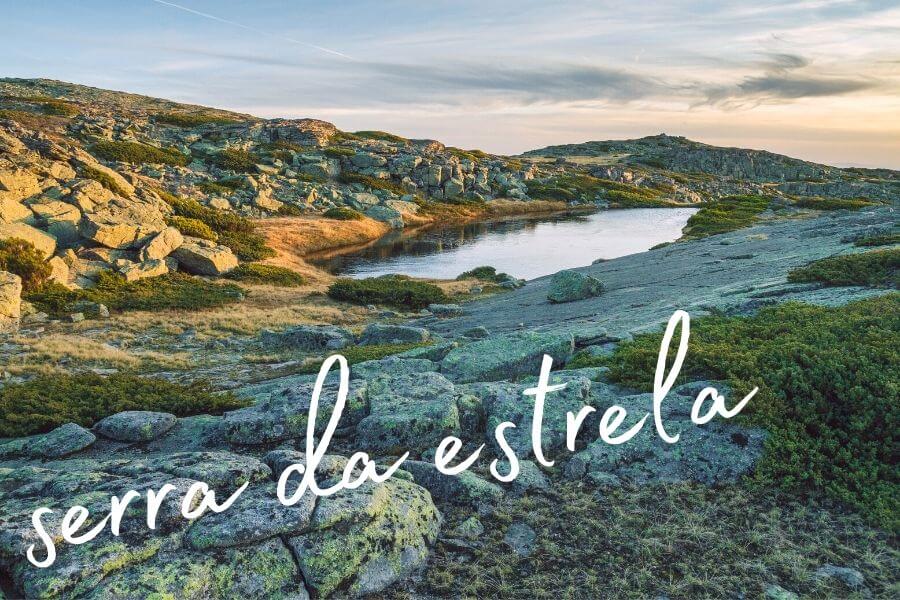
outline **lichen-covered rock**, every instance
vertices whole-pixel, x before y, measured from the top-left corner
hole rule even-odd
[[[314,507],[316,503],[316,497],[310,492],[305,493],[297,503],[290,506],[283,505],[277,498],[275,484],[263,486],[249,487],[226,512],[205,514],[191,526],[186,535],[185,541],[188,546],[197,550],[228,547],[257,542],[278,536],[301,534],[309,528]]]
[[[238,259],[228,247],[201,240],[190,239],[185,241],[172,255],[177,259],[179,266],[190,273],[209,276],[218,276],[226,273],[237,267]]]
[[[354,336],[349,330],[333,325],[297,325],[286,329],[280,332],[275,332],[266,330],[260,333],[260,340],[264,346],[286,347],[309,352],[319,352],[329,350],[338,350],[352,343]]]
[[[115,199],[95,211],[86,213],[79,224],[79,232],[82,236],[109,248],[123,249],[128,248],[137,248],[148,242],[153,236],[167,228],[162,215],[153,205],[132,201]]]
[[[270,479],[272,474],[268,465],[253,457],[229,452],[212,451],[182,452],[153,455],[145,459],[132,459],[118,469],[123,475],[134,476],[150,473],[165,473],[175,477],[207,482],[211,488],[219,490],[233,490],[246,482],[255,482]]]
[[[498,501],[503,495],[503,489],[495,483],[482,478],[468,470],[453,476],[442,474],[433,463],[422,461],[409,461],[404,462],[402,468],[412,474],[416,483],[427,489],[433,497],[445,501],[473,505],[489,504]]]
[[[441,372],[454,381],[460,382],[491,381],[510,379],[523,374],[538,375],[544,354],[551,355],[555,366],[564,363],[572,354],[574,347],[574,339],[571,334],[544,333],[533,331],[524,331],[490,337],[463,345],[450,351],[441,363]]]
[[[183,243],[184,239],[179,230],[173,227],[167,227],[149,241],[140,251],[139,257],[142,261],[163,259],[173,252]]]
[[[141,262],[128,262],[122,265],[119,269],[119,273],[123,276],[126,281],[136,281],[142,279],[156,277],[164,275],[169,272],[169,266],[165,260],[157,259],[149,259]]]
[[[21,302],[22,282],[20,276],[4,271],[0,271],[0,328],[7,326],[12,322],[17,321],[21,315]]]
[[[44,254],[48,258],[52,256],[56,250],[57,244],[56,238],[49,234],[27,224],[19,222],[13,223],[0,222],[0,241],[15,238],[24,240],[32,244],[36,249]]]
[[[457,304],[429,304],[428,309],[435,317],[449,317],[464,315],[464,309]]]
[[[355,597],[379,592],[425,564],[429,551],[439,532],[441,518],[428,492],[416,484],[395,477],[382,484],[369,483],[352,490],[344,490],[334,495],[320,498],[313,513],[311,532],[288,539],[307,585],[323,598],[339,590]]]
[[[366,394],[369,406],[369,415],[357,424],[357,443],[362,448],[387,454],[407,451],[423,451],[436,446],[446,436],[460,434],[460,412],[456,401],[461,395],[450,381],[436,373],[428,372],[417,375],[381,376],[369,381]]]
[[[376,205],[368,207],[363,211],[366,216],[375,220],[384,222],[396,230],[404,227],[403,216],[397,209],[384,205]]]
[[[32,457],[49,459],[60,458],[81,451],[94,443],[97,439],[91,432],[74,423],[66,423],[47,433],[30,438],[24,447],[25,452]]]
[[[659,437],[651,421],[644,426],[636,436],[623,444],[611,445],[598,439],[565,463],[564,472],[571,479],[587,479],[599,485],[616,485],[623,480],[637,484],[695,482],[712,485],[735,481],[739,477],[750,472],[762,454],[766,434],[763,430],[743,427],[719,418],[701,426],[696,425],[689,419],[694,397],[673,393],[663,402],[661,413],[669,435],[680,434],[678,443],[669,444]],[[616,403],[626,409],[628,414],[618,431],[625,432],[646,414],[653,411],[652,394],[640,394],[618,398]]]
[[[370,380],[379,376],[393,376],[410,375],[437,371],[437,366],[433,361],[422,358],[417,359],[400,357],[395,355],[381,359],[366,361],[355,364],[350,367],[352,379]]]
[[[564,270],[556,273],[552,276],[548,296],[548,300],[555,303],[562,303],[575,301],[597,296],[603,291],[603,284],[597,278],[572,270]]]
[[[359,344],[365,345],[419,343],[426,342],[430,337],[428,330],[420,327],[401,325],[378,323],[372,323],[366,327],[360,337]]]
[[[118,441],[130,443],[148,442],[162,436],[174,426],[177,420],[174,414],[149,411],[124,411],[106,417],[95,424],[93,429],[105,437]]]

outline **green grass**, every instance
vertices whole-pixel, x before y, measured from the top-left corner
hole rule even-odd
[[[70,290],[58,284],[46,283],[23,297],[48,314],[55,316],[65,315],[77,301],[86,301],[102,303],[112,310],[163,310],[168,309],[195,310],[220,306],[237,302],[243,298],[244,290],[233,284],[219,284],[181,273],[170,273],[162,276],[129,282],[116,273],[106,271],[99,274],[95,288],[90,289]]]
[[[0,271],[6,271],[21,277],[23,292],[29,292],[39,287],[47,281],[52,273],[52,268],[47,264],[45,255],[34,247],[30,242],[17,238],[0,239]]]
[[[126,410],[144,410],[168,412],[181,416],[200,414],[218,414],[247,405],[247,401],[238,399],[229,393],[215,394],[208,384],[201,382],[184,385],[157,378],[146,378],[128,374],[115,374],[105,378],[92,373],[41,376],[24,383],[10,384],[0,388],[0,437],[15,437],[45,432],[70,421],[88,428],[104,417]]]
[[[106,160],[136,164],[151,163],[184,166],[188,164],[189,158],[175,149],[160,148],[136,142],[100,140],[89,148],[95,156]]]
[[[891,248],[831,257],[812,262],[808,265],[792,270],[787,278],[793,282],[817,282],[832,286],[851,286],[856,285],[878,287],[900,287],[900,248]]]
[[[240,123],[241,121],[234,119],[202,113],[170,113],[155,114],[154,119],[156,123],[171,125],[184,128],[192,128],[210,124],[221,125],[228,125]]]
[[[218,241],[218,234],[214,231],[204,222],[194,218],[178,216],[170,216],[165,218],[167,225],[174,227],[180,231],[183,235],[214,241]]]
[[[87,178],[95,180],[118,196],[127,197],[129,196],[128,192],[117,183],[115,179],[105,172],[93,167],[85,165],[86,166],[82,166],[82,175]]]
[[[275,266],[250,263],[245,263],[240,265],[225,275],[227,278],[246,283],[261,284],[265,284],[283,287],[298,287],[306,284],[305,278],[298,273],[287,268]]]
[[[755,223],[759,215],[769,207],[770,199],[762,196],[745,195],[727,196],[709,203],[688,219],[682,239],[697,239],[728,232],[747,227]]]
[[[69,118],[79,115],[79,107],[72,102],[47,96],[4,96],[1,100],[8,101],[17,102],[37,105],[44,114]]]
[[[360,279],[338,279],[328,288],[328,295],[333,299],[362,305],[375,304],[381,304],[410,309],[419,309],[424,308],[433,303],[445,303],[450,300],[439,286],[398,276],[383,276],[383,277]]]
[[[256,171],[256,164],[260,162],[260,157],[249,151],[241,149],[229,148],[222,151],[209,157],[210,162],[222,169],[245,173],[252,173]]]
[[[389,142],[405,145],[409,143],[409,139],[382,131],[372,130],[366,130],[362,131],[357,131],[351,134],[357,138]]]
[[[815,197],[803,197],[797,198],[794,202],[795,206],[803,208],[818,210],[856,210],[877,204],[868,200],[859,198],[855,199]]]
[[[369,189],[386,191],[394,194],[400,196],[407,194],[406,190],[399,184],[390,179],[381,179],[369,176],[344,172],[339,175],[338,180],[342,183],[350,185],[353,184],[360,184]]]
[[[854,245],[858,247],[867,247],[886,246],[900,244],[900,233],[885,233],[883,234],[873,235],[860,238],[854,241]]]
[[[349,207],[335,207],[329,209],[323,213],[323,216],[330,219],[341,220],[360,220],[364,218],[363,214]]]
[[[896,437],[900,427],[897,374],[900,370],[897,335],[900,330],[900,294],[890,294],[833,308],[791,303],[765,308],[750,317],[707,316],[692,322],[690,344],[679,383],[704,378],[728,381],[732,391],[728,399],[733,405],[755,386],[761,389],[743,411],[743,420],[765,427],[770,433],[765,452],[753,477],[756,483],[816,495],[823,494],[859,509],[871,522],[895,531],[900,527],[900,480],[896,466]],[[627,386],[650,392],[662,333],[643,334],[619,345],[609,362],[611,380]]]

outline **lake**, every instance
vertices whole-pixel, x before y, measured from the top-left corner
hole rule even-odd
[[[451,226],[433,227],[413,232],[393,232],[363,248],[325,257],[311,257],[313,262],[333,273],[356,278],[370,277],[393,273],[422,277],[449,279],[477,266],[488,265],[519,278],[531,279],[556,272],[562,269],[588,265],[597,259],[609,259],[645,251],[660,243],[677,240],[688,218],[698,210],[694,208],[600,210],[592,213],[543,215]]]

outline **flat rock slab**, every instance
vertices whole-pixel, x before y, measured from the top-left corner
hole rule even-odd
[[[174,414],[160,412],[146,411],[124,411],[105,418],[95,424],[93,430],[109,439],[129,443],[149,442],[158,438],[166,433],[175,425],[177,419]]]
[[[360,337],[359,344],[364,345],[396,344],[419,343],[427,342],[430,337],[429,331],[426,328],[401,325],[373,323],[366,327]]]
[[[533,331],[520,331],[503,335],[497,335],[462,345],[450,351],[442,361],[440,368],[442,374],[454,381],[462,383],[481,381],[494,381],[512,379],[522,375],[538,375],[545,354],[552,356],[555,367],[562,364],[571,356],[574,348],[574,337],[570,334],[545,333]]]

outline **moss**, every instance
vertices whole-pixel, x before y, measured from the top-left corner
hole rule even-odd
[[[193,218],[177,216],[166,217],[166,224],[179,230],[182,234],[193,237],[214,241],[218,241],[218,234],[214,231],[204,222]]]
[[[159,163],[163,164],[183,166],[188,164],[189,158],[175,149],[160,148],[136,142],[100,140],[90,147],[91,152],[96,156],[105,160],[137,164],[150,163],[155,164]]]
[[[126,410],[146,410],[168,412],[181,416],[200,414],[220,414],[246,405],[247,401],[238,399],[229,393],[215,393],[206,382],[197,382],[185,385],[157,378],[147,378],[129,374],[116,374],[104,377],[91,373],[61,374],[40,376],[24,383],[9,384],[0,389],[0,437],[16,437],[49,431],[70,421],[88,428],[104,417]]]
[[[900,288],[900,248],[892,248],[831,257],[815,261],[805,266],[792,270],[788,276],[790,282],[817,282],[832,286],[848,286],[859,285],[864,286]]]
[[[770,204],[770,199],[762,196],[744,195],[726,197],[702,207],[699,211],[690,217],[683,231],[682,239],[696,239],[737,230],[752,225],[758,218],[759,214],[766,210]]]
[[[323,215],[326,218],[338,220],[360,220],[364,218],[363,214],[349,207],[334,207],[324,212]]]
[[[419,309],[424,308],[433,303],[445,303],[449,301],[448,297],[437,285],[395,276],[383,276],[383,277],[360,279],[338,279],[328,288],[328,295],[333,299],[362,305],[375,304],[385,304],[410,309]]]
[[[896,333],[900,328],[900,294],[891,294],[834,308],[788,303],[763,309],[751,317],[708,316],[692,322],[690,345],[680,381],[708,378],[729,381],[732,403],[757,386],[761,389],[744,410],[745,419],[770,430],[765,452],[754,477],[761,485],[776,485],[791,490],[827,495],[858,508],[872,521],[895,530],[900,526],[900,487],[890,441],[900,426],[895,373],[900,372],[900,358],[896,350]],[[650,391],[662,334],[643,334],[619,345],[610,360],[610,379],[624,385]]]
[[[257,171],[256,164],[260,162],[260,157],[246,150],[241,149],[229,148],[222,151],[210,157],[210,161],[220,168],[239,172],[250,173]]]
[[[875,205],[877,203],[861,198],[853,199],[814,197],[802,197],[794,200],[794,205],[803,208],[818,210],[856,210],[866,207]]]
[[[298,273],[287,268],[269,265],[246,263],[240,265],[225,275],[227,278],[248,283],[272,285],[282,287],[298,287],[306,284],[306,280]]]
[[[154,115],[153,119],[156,123],[170,125],[185,128],[192,128],[210,124],[221,125],[229,125],[241,123],[241,121],[231,118],[204,113],[180,113],[169,112]]]
[[[90,289],[70,290],[58,284],[46,283],[23,297],[50,315],[60,316],[70,312],[73,305],[80,301],[101,303],[113,310],[164,310],[168,309],[191,310],[215,307],[240,301],[243,297],[243,290],[234,284],[216,284],[203,279],[176,272],[157,277],[129,282],[116,273],[105,271],[100,273],[95,287]]]
[[[0,240],[0,271],[10,272],[19,276],[22,280],[23,292],[29,292],[39,287],[47,281],[52,273],[52,268],[47,264],[45,255],[39,251],[28,241],[16,238]]]
[[[95,180],[118,196],[128,197],[129,195],[127,191],[120,186],[116,180],[107,173],[91,166],[82,166],[82,173],[84,177]]]

